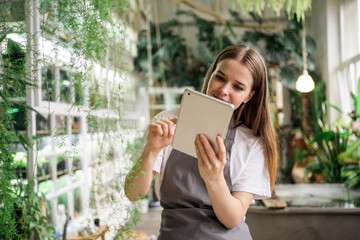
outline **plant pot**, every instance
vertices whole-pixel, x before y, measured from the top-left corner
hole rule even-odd
[[[306,177],[305,175],[306,167],[303,166],[299,166],[296,162],[293,167],[291,172],[291,176],[294,182],[298,184],[303,183],[310,183],[310,178],[309,173]]]

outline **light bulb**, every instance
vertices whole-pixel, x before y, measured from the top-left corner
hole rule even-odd
[[[311,76],[309,75],[307,70],[304,70],[302,75],[300,75],[296,82],[296,90],[303,93],[311,92],[315,87],[315,84]]]

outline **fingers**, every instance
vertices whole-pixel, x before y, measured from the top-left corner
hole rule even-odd
[[[199,134],[196,138],[195,144],[197,156],[202,158],[200,160],[204,162],[204,164],[206,164],[217,165],[218,161],[222,162],[222,164],[226,164],[226,148],[224,144],[223,140],[220,135],[218,136],[217,136],[216,140],[218,148],[218,153],[216,154],[212,146],[207,138],[204,134]]]
[[[215,155],[211,155],[211,150],[213,153],[213,150],[207,138],[202,134],[201,134],[196,137],[195,145],[197,150],[197,154],[198,158],[200,158],[201,163],[208,167],[210,167],[212,163],[211,158]],[[210,149],[209,147],[210,145]]]
[[[161,125],[164,132],[164,134],[162,135],[169,137],[174,135],[175,130],[175,126],[174,122],[171,121],[167,119],[160,119],[159,122]]]
[[[216,140],[218,148],[218,156],[219,160],[224,161],[225,161],[226,164],[226,148],[224,144],[224,142],[221,136],[219,134],[216,138]]]
[[[152,122],[149,126],[149,132],[152,133],[157,134],[161,136],[163,135],[163,131],[161,125],[160,125],[155,122],[153,124]]]
[[[168,137],[170,137],[174,135],[175,128],[175,124],[173,121],[166,119],[161,119],[157,121],[154,121],[156,122],[150,124],[149,129],[152,133],[155,133],[161,136]]]
[[[195,151],[198,159],[198,163],[201,165],[204,164],[201,154],[198,144],[200,143],[200,140],[199,140],[197,135],[194,142],[195,146]]]
[[[195,149],[198,160],[199,165],[204,165],[208,168],[210,167],[210,163],[208,159],[206,151],[201,140],[199,135],[197,135],[195,141]]]
[[[168,119],[175,124],[177,123],[178,117],[174,117],[176,118]]]
[[[200,134],[199,138],[200,138],[202,144],[200,145],[203,146],[199,149],[204,151],[201,151],[208,156],[209,160],[216,158],[216,155],[213,148],[210,143],[206,136],[204,134]]]

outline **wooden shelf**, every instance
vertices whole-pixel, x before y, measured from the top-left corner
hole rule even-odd
[[[39,182],[45,181],[46,180],[51,179],[51,174],[46,174],[48,175],[44,175],[37,178]],[[68,170],[66,169],[58,171],[57,172],[57,177],[64,175],[68,173]],[[79,170],[82,168],[80,167],[73,167],[72,171],[75,172],[73,171]]]

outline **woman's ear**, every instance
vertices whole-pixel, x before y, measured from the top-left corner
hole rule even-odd
[[[252,91],[248,96],[243,102],[243,103],[247,103],[253,96],[255,92],[256,91]]]

